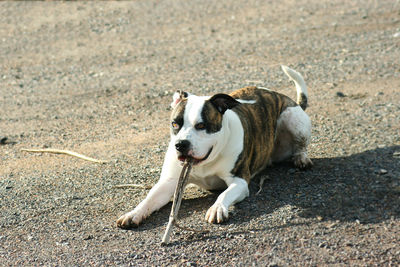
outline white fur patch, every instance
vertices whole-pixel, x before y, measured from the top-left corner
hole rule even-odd
[[[256,102],[256,100],[248,100],[236,99],[237,101],[243,104],[255,104]]]
[[[296,142],[300,141],[305,142],[305,145],[309,143],[311,136],[311,121],[309,117],[303,110],[299,105],[294,107],[289,107],[284,111],[281,114],[277,121],[276,134],[275,147],[273,155],[273,161],[276,162],[282,161],[292,156],[296,151]]]
[[[311,121],[308,115],[304,112],[300,106],[296,106],[294,107],[288,107],[280,116],[278,120],[284,120],[284,123],[288,129],[292,132],[294,136],[299,137],[307,137],[308,141],[309,140],[311,135]]]
[[[256,87],[259,89],[271,91],[271,89],[264,87]]]

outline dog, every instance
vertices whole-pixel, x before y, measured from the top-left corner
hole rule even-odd
[[[173,195],[184,162],[187,158],[191,158],[193,165],[188,182],[197,185],[207,190],[224,190],[206,213],[205,220],[210,223],[221,223],[229,218],[229,207],[249,196],[248,184],[253,177],[272,163],[292,159],[296,168],[305,169],[314,165],[307,155],[306,149],[311,137],[311,120],[305,112],[307,105],[308,95],[306,85],[302,76],[296,71],[282,65],[282,70],[294,83],[297,90],[297,102],[284,95],[261,87],[246,87],[235,91],[230,94],[216,94],[212,96],[198,96],[178,90],[173,96],[171,120],[171,137],[159,180],[149,192],[146,198],[133,210],[120,217],[117,221],[117,226],[121,228],[137,227],[145,218],[168,203]]]

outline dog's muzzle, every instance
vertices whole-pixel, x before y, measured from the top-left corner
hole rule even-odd
[[[177,151],[184,155],[188,154],[191,144],[188,140],[178,140],[180,141],[176,142],[175,147]]]
[[[208,158],[212,151],[213,147],[211,147],[207,154],[202,158],[197,158],[192,155],[191,150],[191,145],[190,141],[186,140],[180,140],[175,143],[175,147],[178,152],[178,157],[179,161],[183,162],[188,158],[189,158],[193,159],[193,165],[198,164]]]

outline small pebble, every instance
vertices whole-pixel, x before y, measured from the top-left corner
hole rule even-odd
[[[386,174],[389,172],[385,169],[380,169],[379,172],[379,174],[384,175],[382,174]]]
[[[89,235],[85,237],[84,236],[83,240],[89,240],[93,239],[93,236],[91,235]]]
[[[336,91],[336,96],[339,97],[345,97],[345,94],[339,91],[337,93]]]
[[[327,244],[323,242],[318,245],[320,248],[323,248],[327,246]]]
[[[7,143],[8,138],[6,137],[2,137],[0,140],[0,144],[3,145]]]

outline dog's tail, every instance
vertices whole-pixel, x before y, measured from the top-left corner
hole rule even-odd
[[[281,67],[284,72],[295,84],[297,92],[297,103],[304,111],[307,107],[307,105],[308,97],[307,88],[304,80],[300,73],[286,66],[282,65]]]

